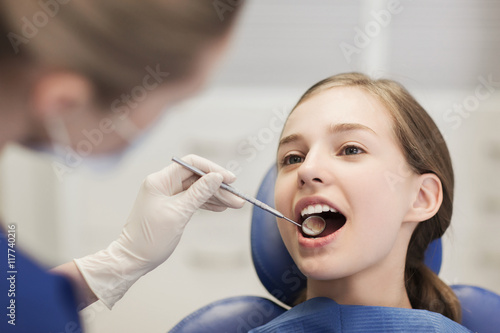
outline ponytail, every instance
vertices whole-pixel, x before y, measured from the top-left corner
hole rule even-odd
[[[405,286],[412,308],[417,309],[423,309],[439,313],[447,317],[456,322],[461,323],[461,308],[460,303],[456,296],[450,287],[439,278],[424,262],[424,258],[423,254],[428,243],[423,237],[417,237],[423,234],[415,230],[409,245],[406,261],[405,274]],[[432,221],[421,222],[428,223]],[[420,224],[417,228],[421,228]]]

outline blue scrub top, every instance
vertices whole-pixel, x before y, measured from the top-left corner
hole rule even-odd
[[[66,278],[48,273],[29,258],[18,250],[16,237],[17,231],[12,225],[5,230],[0,229],[0,332],[53,333],[78,333],[82,331],[77,310],[76,298],[71,285]]]
[[[250,331],[252,333],[275,333],[280,332],[299,333],[347,332],[351,333],[380,332],[396,332],[427,333],[434,332],[463,333],[472,331],[440,314],[423,310],[370,306],[340,305],[330,299],[321,297],[311,299],[292,308],[266,324]]]

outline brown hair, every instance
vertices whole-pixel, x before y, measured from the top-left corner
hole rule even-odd
[[[450,155],[444,139],[433,120],[417,101],[410,94],[406,89],[396,82],[385,79],[373,80],[364,74],[356,73],[346,73],[333,76],[319,82],[306,91],[297,103],[294,109],[307,99],[325,90],[337,87],[358,87],[363,89],[379,99],[386,107],[390,113],[393,120],[393,129],[406,160],[413,171],[418,174],[431,173],[436,174],[442,183],[443,195],[443,201],[436,215],[425,221],[418,224],[411,237],[408,248],[405,267],[405,280],[406,290],[413,308],[424,309],[440,313],[455,321],[460,322],[461,318],[461,310],[459,301],[451,289],[429,268],[424,264],[424,254],[431,241],[441,237],[450,224],[453,206],[454,176]]]
[[[195,68],[199,55],[207,45],[220,39],[228,32],[241,5],[227,5],[223,12],[210,0],[149,0],[145,1],[129,0],[111,1],[89,0],[22,1],[12,0],[0,0],[0,61],[4,61],[8,58],[28,60],[35,64],[47,67],[74,71],[84,74],[94,83],[101,94],[113,98],[141,82],[146,73],[145,69],[148,65],[154,70],[158,65],[162,72],[170,73],[164,81],[174,81],[188,76]]]

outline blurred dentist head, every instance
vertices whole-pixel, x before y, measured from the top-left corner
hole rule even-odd
[[[240,6],[230,3],[222,9],[215,6],[212,1],[186,0],[109,1],[87,0],[57,0],[25,1],[5,0],[0,2],[0,108],[0,148],[11,140],[28,146],[57,145],[60,154],[75,154],[80,158],[123,151],[145,129],[152,125],[165,107],[194,93],[201,87],[225,48],[231,28]]]

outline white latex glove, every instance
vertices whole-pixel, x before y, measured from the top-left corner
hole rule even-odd
[[[179,241],[186,225],[195,211],[200,208],[216,211],[224,211],[227,207],[240,208],[245,204],[243,200],[226,191],[219,188],[222,182],[231,183],[236,179],[233,174],[212,162],[195,155],[190,155],[181,159],[186,162],[208,173],[201,178],[178,164],[174,163],[160,171],[149,175],[145,180],[142,185],[129,218],[118,239],[111,243],[106,249],[74,261],[94,294],[110,309],[140,277],[152,270],[165,261],[173,252]]]

